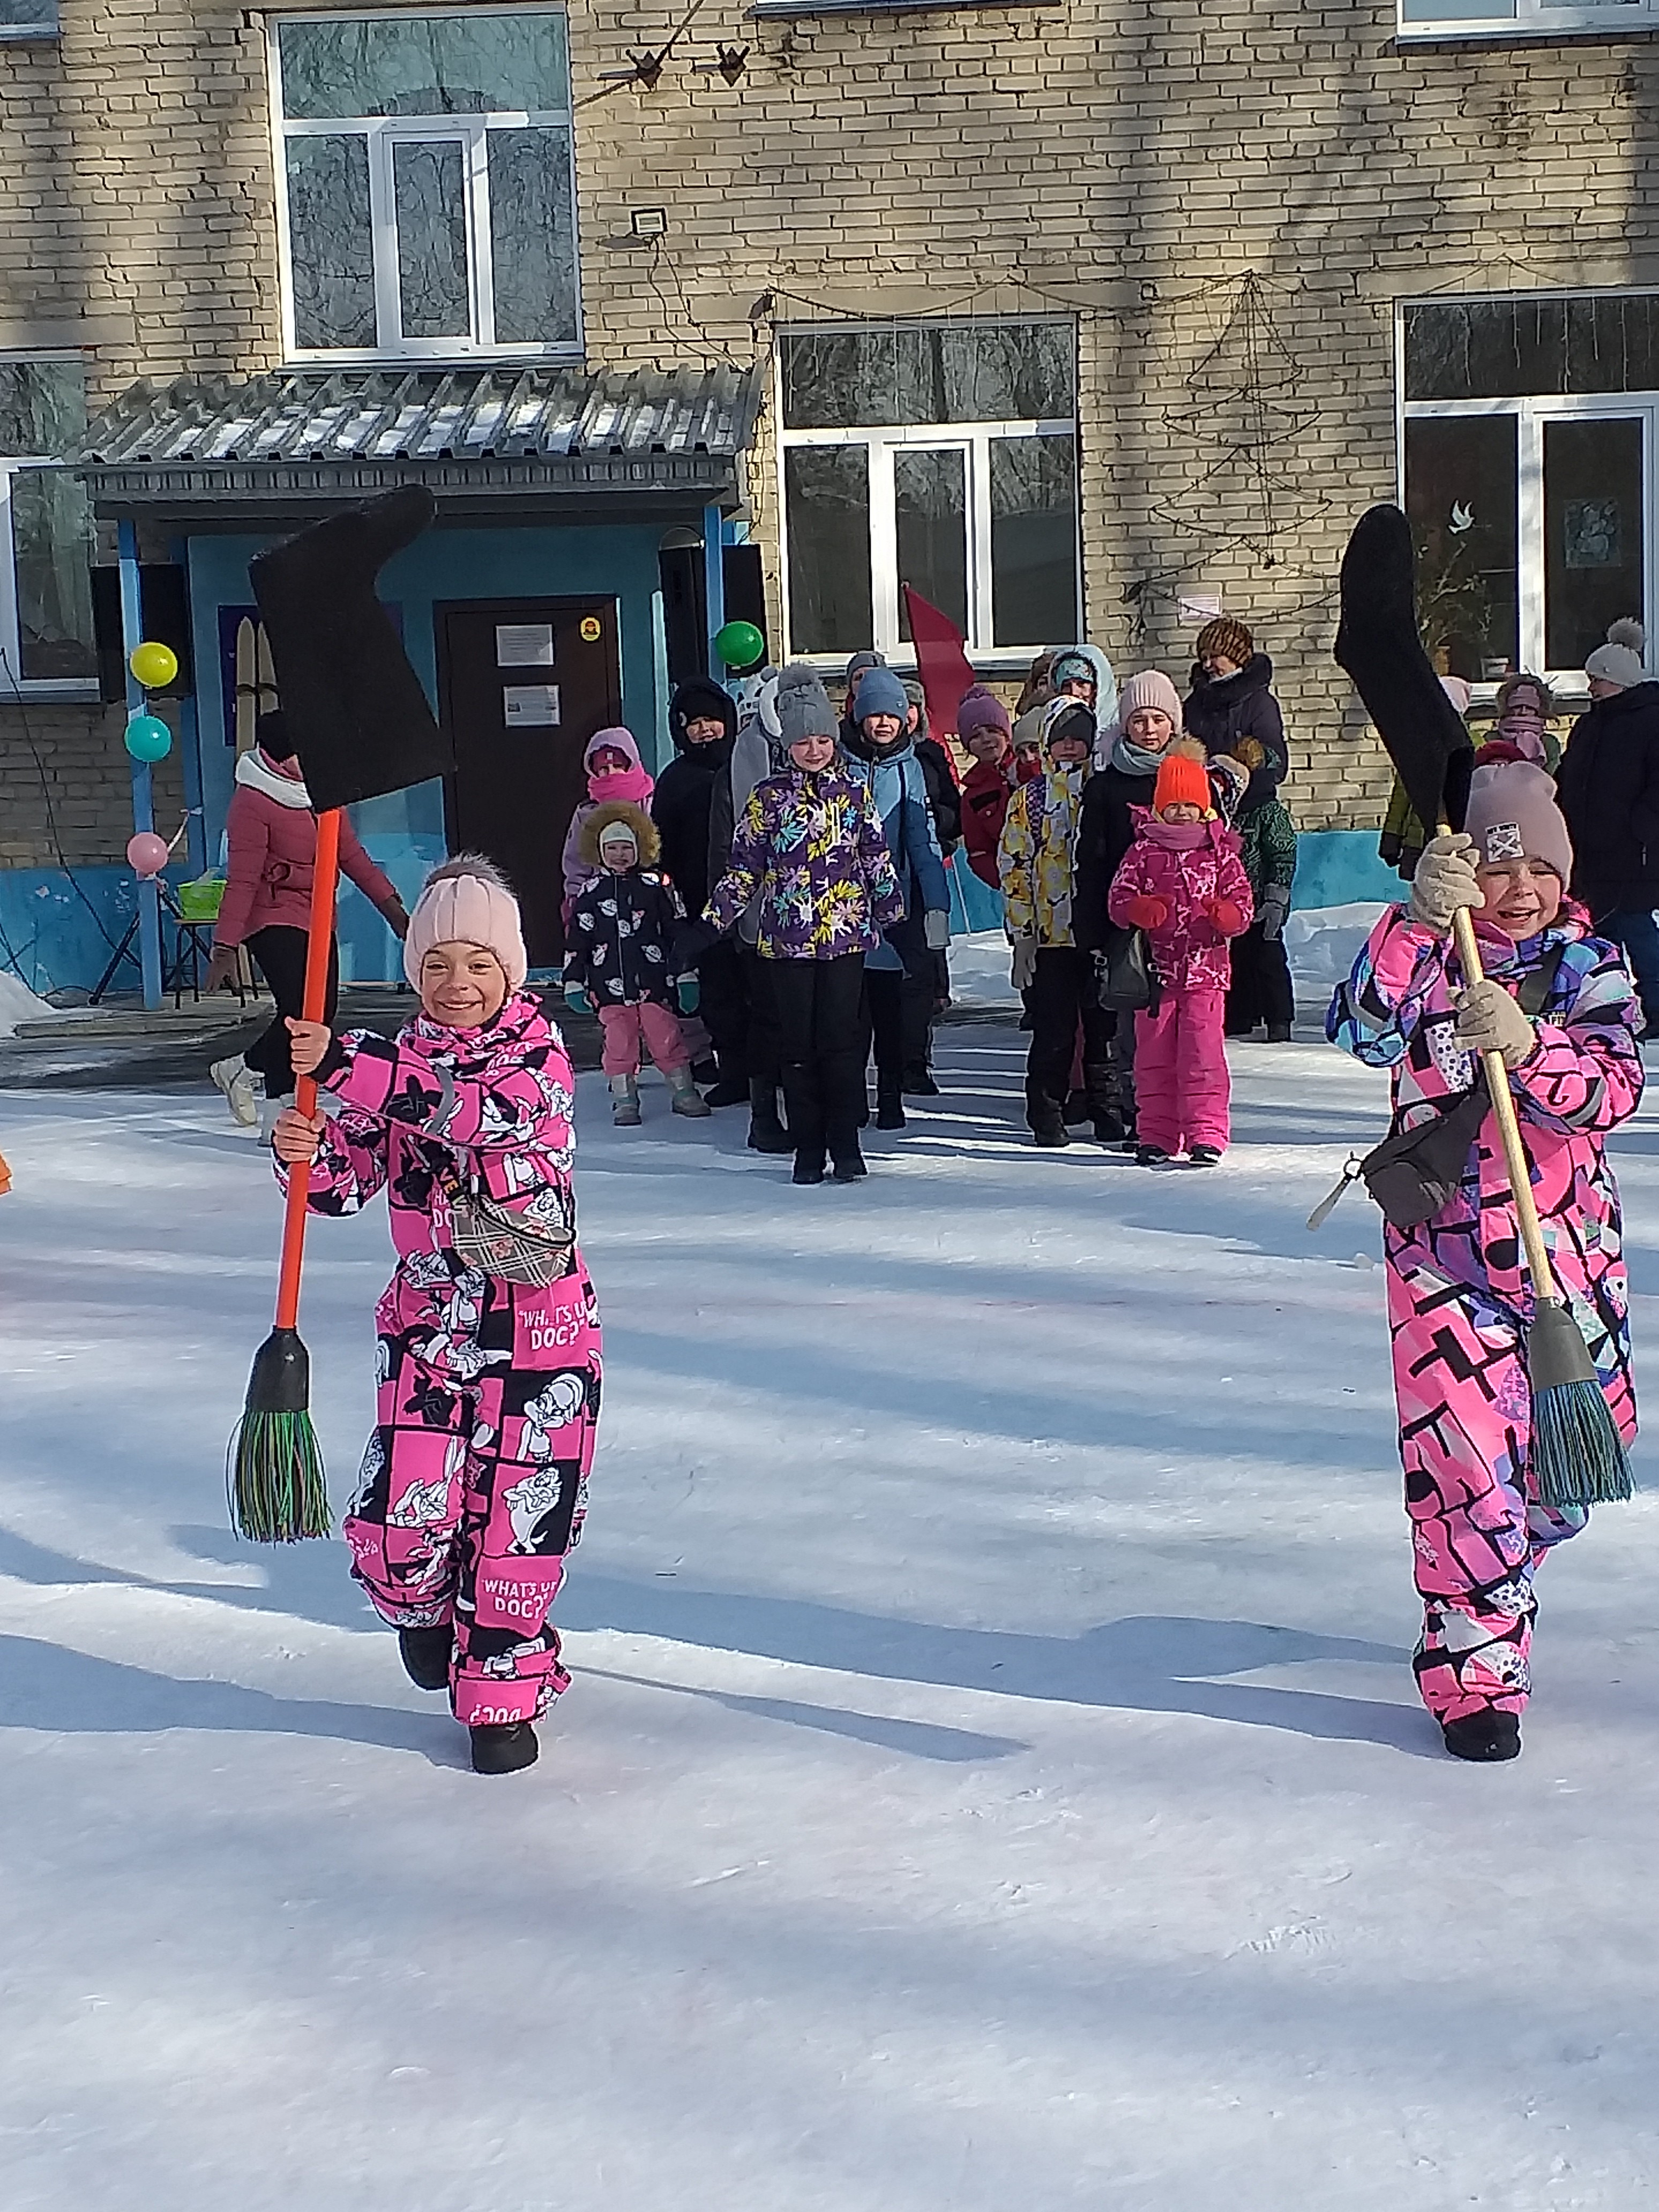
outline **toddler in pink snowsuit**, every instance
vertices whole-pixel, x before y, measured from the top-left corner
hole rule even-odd
[[[1231,970],[1228,941],[1250,926],[1255,908],[1237,836],[1216,816],[1205,764],[1179,741],[1158,768],[1152,809],[1131,808],[1136,838],[1115,873],[1107,901],[1112,922],[1146,931],[1159,988],[1152,1007],[1137,1012],[1134,1060],[1139,1162],[1157,1166],[1185,1151],[1194,1165],[1215,1165],[1230,1137],[1230,1080],[1224,1040],[1225,1003]]]
[[[404,962],[423,1010],[395,1039],[294,1022],[295,1059],[337,1103],[333,1115],[284,1114],[275,1135],[281,1161],[315,1158],[309,1206],[320,1214],[354,1213],[386,1185],[398,1266],[378,1308],[378,1417],[344,1531],[358,1578],[380,1616],[398,1628],[405,1671],[422,1688],[448,1687],[479,1772],[512,1771],[538,1756],[533,1723],[569,1683],[549,1613],[582,1522],[600,1398],[600,1336],[594,1295],[572,1236],[567,1272],[544,1288],[490,1276],[454,1250],[452,1194],[479,1194],[555,1233],[573,1229],[574,1083],[562,1042],[537,1000],[521,991],[527,965],[515,901],[486,860],[449,861],[430,877],[411,917]]]
[[[1501,1049],[1508,1067],[1543,1232],[1560,1290],[1587,1342],[1611,1415],[1627,1443],[1635,1431],[1619,1199],[1603,1139],[1636,1109],[1644,1076],[1635,1035],[1643,1018],[1620,951],[1593,935],[1584,910],[1565,898],[1573,854],[1548,774],[1525,761],[1476,769],[1463,833],[1432,839],[1419,861],[1409,902],[1380,920],[1328,1014],[1327,1034],[1368,1065],[1391,1070],[1396,1126],[1421,1127],[1471,1091],[1481,1049]],[[1535,1568],[1551,1547],[1580,1532],[1589,1509],[1540,1504],[1528,1474],[1531,1404],[1524,1340],[1534,1309],[1496,1121],[1488,1110],[1454,1197],[1427,1222],[1408,1231],[1384,1225],[1388,1300],[1407,1504],[1425,1626],[1414,1663],[1419,1691],[1455,1755],[1483,1761],[1515,1757],[1528,1691]],[[1456,907],[1473,907],[1486,981],[1466,990],[1449,931]],[[1535,1024],[1513,994],[1528,983],[1542,1006]]]

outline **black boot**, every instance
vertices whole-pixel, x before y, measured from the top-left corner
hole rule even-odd
[[[778,1106],[778,1086],[775,1080],[765,1078],[751,1078],[749,1087],[751,1117],[746,1147],[764,1154],[782,1156],[793,1152],[793,1141],[781,1119]]]
[[[1497,1763],[1518,1758],[1521,1749],[1519,1717],[1511,1711],[1488,1709],[1443,1723],[1443,1733],[1447,1750],[1454,1756],[1470,1762]]]
[[[940,1088],[928,1066],[924,1063],[906,1067],[902,1078],[902,1089],[904,1095],[929,1097],[941,1096]]]
[[[705,1093],[705,1102],[710,1108],[720,1109],[744,1103],[750,1100],[752,1086],[741,1067],[717,1058],[718,1079]]]
[[[1094,1138],[1106,1145],[1120,1145],[1125,1134],[1125,1123],[1117,1103],[1115,1073],[1110,1063],[1085,1063],[1085,1087]]]
[[[417,1687],[428,1692],[448,1688],[454,1638],[453,1626],[447,1623],[436,1626],[398,1629],[398,1641],[401,1661],[407,1676]]]
[[[860,1108],[868,1114],[863,1055],[848,1054],[830,1058],[821,1065],[826,1142],[831,1163],[833,1180],[839,1183],[849,1183],[863,1178],[868,1171],[859,1145]]]
[[[900,1130],[907,1127],[901,1091],[878,1080],[875,1125],[878,1130]]]
[[[472,1769],[477,1774],[502,1774],[520,1771],[536,1763],[539,1748],[533,1726],[527,1720],[512,1723],[479,1725],[469,1729]]]
[[[1027,1117],[1035,1144],[1041,1148],[1063,1148],[1071,1142],[1060,1102],[1027,1091]]]
[[[788,1062],[783,1068],[783,1088],[794,1155],[793,1182],[800,1185],[822,1182],[825,1166],[825,1115],[817,1066],[806,1062]]]

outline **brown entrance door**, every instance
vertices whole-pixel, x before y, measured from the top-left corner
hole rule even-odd
[[[562,957],[561,852],[572,813],[586,793],[582,752],[596,730],[621,721],[621,684],[616,600],[599,597],[527,599],[442,604],[434,608],[441,712],[454,744],[457,769],[447,791],[447,830],[451,851],[480,851],[501,866],[520,897],[532,966],[556,965]]]

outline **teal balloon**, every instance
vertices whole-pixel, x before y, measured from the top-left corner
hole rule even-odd
[[[173,742],[172,733],[167,723],[160,718],[153,715],[140,715],[133,718],[126,726],[124,741],[127,750],[133,758],[149,763],[159,762],[169,753]]]
[[[765,651],[765,639],[757,625],[741,620],[727,623],[719,630],[714,641],[715,651],[728,671],[741,672],[753,667],[762,659]]]

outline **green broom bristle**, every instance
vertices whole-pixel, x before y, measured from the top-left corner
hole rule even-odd
[[[278,1327],[255,1356],[243,1416],[232,1438],[228,1462],[228,1486],[231,1519],[237,1534],[258,1542],[289,1542],[331,1535],[331,1526],[322,1457],[308,1410],[310,1360],[295,1329]]]
[[[1570,1382],[1550,1385],[1533,1393],[1531,1465],[1540,1502],[1558,1508],[1626,1501],[1633,1495],[1633,1483],[1627,1455],[1598,1382]]]
[[[308,1412],[246,1412],[233,1436],[229,1468],[229,1501],[233,1526],[244,1538],[258,1542],[286,1542],[330,1536],[331,1526],[322,1456]]]

